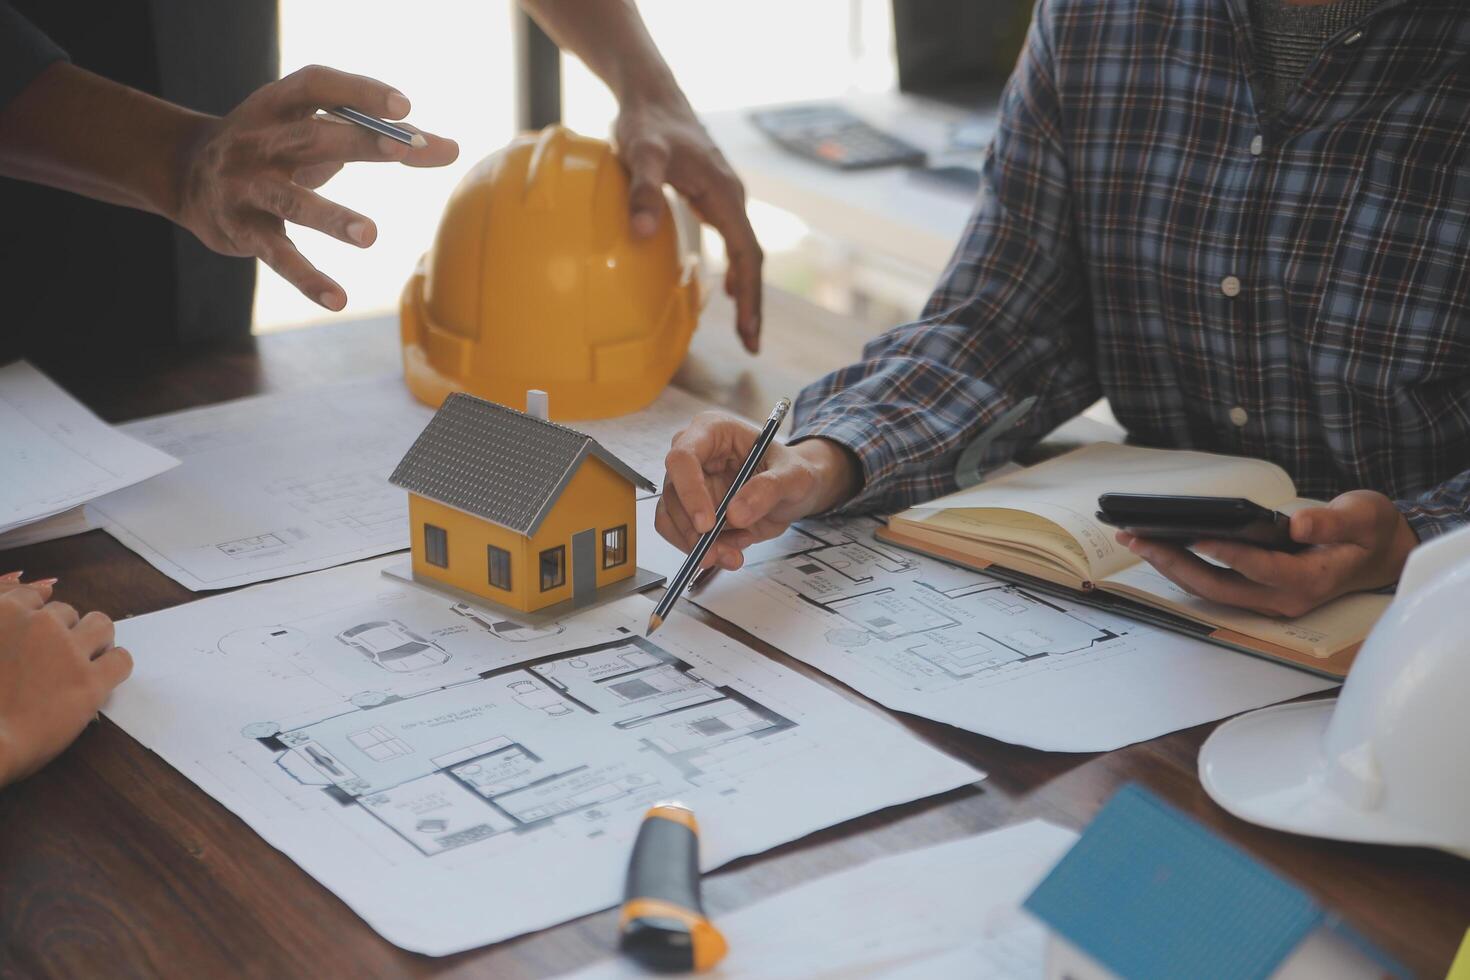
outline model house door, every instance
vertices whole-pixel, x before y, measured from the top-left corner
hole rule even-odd
[[[573,587],[572,600],[576,606],[592,601],[596,590],[596,533],[594,528],[574,533],[572,541],[572,581]]]

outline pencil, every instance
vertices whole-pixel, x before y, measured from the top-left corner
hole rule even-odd
[[[650,616],[645,636],[651,636],[664,622],[678,599],[687,587],[708,551],[723,529],[727,518],[728,507],[738,492],[755,473],[776,435],[791,405],[790,399],[782,397],[773,409],[744,463],[718,506],[712,528],[700,537]]]
[[[413,131],[347,107],[336,107],[323,110],[329,115],[347,122],[352,123],[399,142],[420,149],[428,144],[425,137]]]

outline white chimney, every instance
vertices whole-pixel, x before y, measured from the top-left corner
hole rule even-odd
[[[537,389],[527,390],[526,401],[526,414],[544,421],[549,421],[549,400],[547,392]]]

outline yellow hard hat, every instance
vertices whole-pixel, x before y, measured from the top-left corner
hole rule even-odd
[[[401,328],[406,382],[416,397],[436,408],[451,392],[464,391],[506,405],[521,406],[529,388],[548,391],[551,417],[564,420],[600,418],[636,411],[654,400],[682,361],[699,313],[697,254],[683,242],[685,224],[676,220],[666,202],[656,234],[635,242],[629,231],[629,180],[608,143],[553,126],[518,138],[477,165],[461,182],[449,200],[431,252],[420,261],[401,298]]]

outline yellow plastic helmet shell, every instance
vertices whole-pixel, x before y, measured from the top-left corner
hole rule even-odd
[[[656,234],[634,241],[629,229],[629,181],[608,143],[553,126],[518,138],[477,165],[459,184],[448,203],[431,251],[420,262],[401,296],[401,329],[406,383],[417,398],[435,408],[451,393],[462,390],[508,406],[522,407],[528,389],[548,391],[551,418],[562,420],[605,418],[639,410],[657,398],[683,358],[699,314],[697,255],[682,242],[682,228],[666,202]]]

